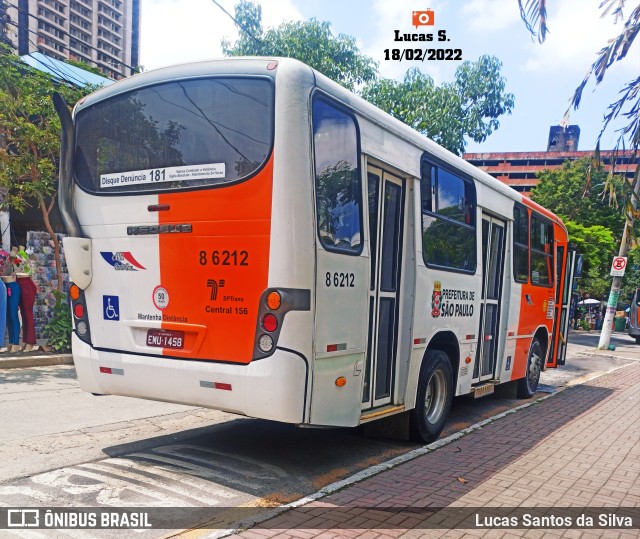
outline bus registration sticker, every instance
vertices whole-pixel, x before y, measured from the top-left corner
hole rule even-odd
[[[182,349],[184,346],[184,339],[185,333],[182,331],[155,329],[148,329],[146,342],[149,347],[159,347],[173,349]]]
[[[169,167],[105,174],[100,175],[100,188],[111,188],[142,184],[156,184],[168,182],[180,182],[189,180],[218,179],[224,179],[226,174],[225,163],[213,163],[207,164],[184,166]]]

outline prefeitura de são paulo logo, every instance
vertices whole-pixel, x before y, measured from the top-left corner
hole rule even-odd
[[[440,281],[434,281],[434,287],[432,297],[432,308],[431,315],[435,318],[441,316],[441,310],[440,310],[442,298],[442,289]]]

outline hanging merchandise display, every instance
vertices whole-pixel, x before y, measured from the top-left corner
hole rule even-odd
[[[27,238],[26,253],[29,253],[29,264],[31,271],[30,277],[37,289],[33,308],[35,333],[37,339],[46,339],[43,330],[52,318],[56,299],[52,291],[56,290],[57,278],[54,251],[54,243],[48,232],[27,231]],[[60,260],[63,276],[63,292],[68,295],[69,281],[62,245],[63,234],[56,234],[60,244]]]

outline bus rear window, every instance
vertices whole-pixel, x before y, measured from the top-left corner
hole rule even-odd
[[[90,192],[104,194],[184,189],[230,183],[250,176],[262,166],[271,152],[273,133],[273,113],[274,91],[270,80],[256,78],[206,78],[190,80],[180,80],[143,88],[107,99],[79,112],[76,119],[75,175],[80,186]]]

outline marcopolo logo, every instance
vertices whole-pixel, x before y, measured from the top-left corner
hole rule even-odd
[[[418,26],[434,26],[434,12],[431,8],[423,11],[412,11],[412,25],[418,28]]]
[[[131,252],[100,252],[101,255],[107,263],[109,263],[115,270],[122,271],[132,271],[145,270],[146,268],[139,263],[132,254]]]

